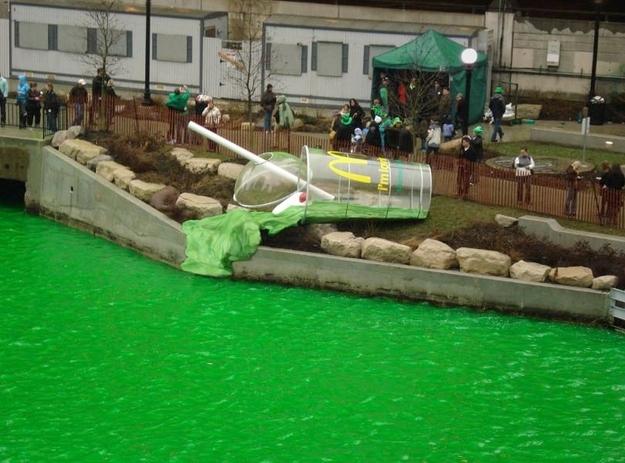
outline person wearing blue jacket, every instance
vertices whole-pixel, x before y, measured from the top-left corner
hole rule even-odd
[[[25,75],[21,75],[19,78],[17,93],[16,102],[19,108],[19,128],[22,129],[26,127],[26,118],[27,116],[26,105],[30,88],[27,79]]]

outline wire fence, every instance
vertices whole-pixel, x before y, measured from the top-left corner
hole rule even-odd
[[[571,184],[563,174],[536,174],[526,177],[517,177],[514,170],[492,167],[486,164],[465,162],[456,156],[447,154],[436,154],[429,159],[433,176],[434,194],[465,199],[487,205],[521,209],[532,213],[610,226],[625,230],[624,191],[603,189],[595,178],[587,178]],[[228,154],[227,150],[189,131],[187,127],[190,120],[204,126],[204,118],[200,115],[177,112],[162,106],[144,106],[135,100],[104,100],[95,103],[89,102],[83,109],[83,122],[91,127],[103,126],[115,133],[128,136],[143,132],[162,137],[171,144],[205,145],[210,151]],[[305,133],[282,130],[267,132],[254,127],[226,122],[209,128],[242,147],[256,153],[271,151],[282,151],[298,154],[303,145],[328,151],[333,149],[349,152],[350,142],[332,142],[326,134]],[[372,157],[383,157],[420,162],[426,162],[425,154],[420,152],[407,152],[392,148],[384,151],[379,147],[365,145],[358,151]],[[65,113],[67,122],[79,122],[81,108],[70,105]]]

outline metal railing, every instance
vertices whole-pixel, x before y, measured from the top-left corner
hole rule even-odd
[[[5,115],[4,126],[30,130],[40,131],[43,138],[52,135],[58,130],[63,130],[67,128],[67,110],[66,106],[62,104],[55,113],[45,110],[40,106],[31,106],[25,105],[21,106],[14,100],[7,100],[5,104]]]
[[[625,332],[625,291],[613,288],[609,292],[609,313],[612,319],[613,326],[619,330]]]

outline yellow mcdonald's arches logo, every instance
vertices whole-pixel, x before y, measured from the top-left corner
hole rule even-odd
[[[343,164],[348,165],[367,165],[368,161],[364,159],[351,158],[342,155],[342,153],[334,151],[328,151],[328,153],[333,159],[328,164],[328,168],[337,175],[339,176],[356,182],[368,184],[372,183],[372,180],[370,176],[355,173],[343,170],[337,166]]]

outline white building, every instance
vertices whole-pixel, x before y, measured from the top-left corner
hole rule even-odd
[[[476,39],[482,28],[378,21],[334,19],[277,15],[273,15],[265,21],[263,34],[265,45],[265,74],[262,82],[274,84],[274,92],[288,96],[293,103],[308,103],[334,106],[351,98],[366,101],[370,100],[372,63],[373,57],[404,44],[429,29],[433,29],[465,46],[469,45],[472,39]]]
[[[23,73],[33,78],[71,84],[83,76],[89,81],[95,73],[95,66],[88,56],[95,53],[98,39],[98,30],[88,11],[98,8],[92,4],[80,7],[76,2],[58,1],[53,5],[47,0],[13,0],[10,4],[10,34],[9,71],[12,78]],[[153,91],[169,91],[182,84],[186,84],[192,92],[198,92],[203,87],[203,37],[216,37],[226,39],[228,32],[228,17],[226,12],[207,13],[181,9],[160,7],[151,9],[151,48],[150,77]],[[146,20],[144,7],[123,6],[113,17],[116,40],[110,53],[117,58],[117,65],[110,72],[118,88],[143,89],[145,70]]]

